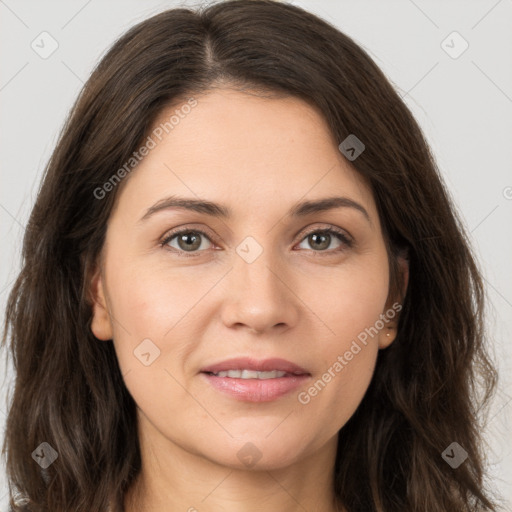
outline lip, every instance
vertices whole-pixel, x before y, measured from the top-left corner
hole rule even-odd
[[[258,360],[248,357],[231,359],[208,366],[202,369],[200,375],[215,389],[239,401],[254,402],[270,402],[286,395],[300,386],[312,376],[306,369],[289,361],[278,358],[274,358],[263,360]],[[223,377],[212,375],[221,371],[236,370],[243,369],[258,371],[285,371],[288,375],[281,377],[269,379],[247,379]]]
[[[213,387],[217,390],[230,396],[236,400],[250,402],[269,402],[279,398],[291,392],[296,389],[309,379],[310,375],[305,374],[293,376],[287,376],[270,379],[244,379],[238,378],[220,377],[205,373],[199,374]]]
[[[296,364],[284,359],[278,358],[271,358],[263,360],[259,360],[249,357],[239,357],[222,361],[205,367],[201,369],[201,372],[210,373],[217,373],[221,371],[236,370],[246,369],[256,371],[271,371],[275,370],[280,371],[284,371],[291,374],[298,375],[310,375],[308,371]]]

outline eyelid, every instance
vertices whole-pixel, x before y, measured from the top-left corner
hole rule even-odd
[[[209,238],[211,242],[216,242],[220,240],[220,238],[207,228],[200,224],[184,224],[186,225],[178,226],[168,231],[163,235],[159,241],[159,243],[163,245],[169,241],[173,237],[183,232],[196,232],[200,233]]]
[[[347,230],[343,229],[331,224],[321,223],[325,225],[322,227],[314,226],[310,229],[306,227],[306,230],[301,232],[302,236],[301,241],[305,237],[312,233],[318,232],[331,231],[345,237],[352,243],[354,242],[354,238],[352,236]]]

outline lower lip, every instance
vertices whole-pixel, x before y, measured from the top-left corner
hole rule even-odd
[[[291,392],[301,386],[311,376],[305,375],[284,377],[269,379],[247,379],[224,377],[220,377],[202,372],[202,374],[214,388],[240,401],[257,402],[269,402],[281,397]]]

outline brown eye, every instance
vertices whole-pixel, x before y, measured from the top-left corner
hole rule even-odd
[[[177,255],[188,256],[193,256],[198,255],[210,247],[204,245],[205,241],[212,243],[208,234],[201,230],[197,229],[182,229],[170,233],[161,243],[162,247],[169,246]],[[317,229],[306,234],[301,243],[308,242],[309,247],[303,247],[318,253],[332,254],[345,250],[353,245],[352,239],[350,238],[341,230],[332,227],[325,229]],[[331,243],[338,241],[338,245],[331,247]]]
[[[315,234],[308,235],[308,239],[311,246],[316,249],[321,250],[327,249],[329,247],[331,240],[331,235],[327,234],[323,234],[313,233]]]
[[[202,252],[198,249],[204,250],[203,238],[209,239],[205,232],[197,230],[183,230],[178,232],[172,233],[162,242],[162,245],[168,245],[178,251],[191,252]],[[176,239],[177,246],[170,243]]]
[[[352,242],[343,232],[333,228],[319,230],[318,229],[307,234],[302,243],[307,240],[309,247],[316,252],[337,252],[352,246]],[[331,247],[332,250],[327,251],[332,242],[338,240],[338,245],[334,247]]]

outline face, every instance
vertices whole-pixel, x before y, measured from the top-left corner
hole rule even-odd
[[[139,428],[143,435],[225,466],[243,468],[256,459],[259,468],[278,468],[300,461],[336,441],[336,435],[357,408],[370,382],[379,349],[387,347],[395,337],[396,311],[388,300],[389,271],[387,254],[376,207],[369,187],[343,156],[319,112],[297,98],[270,99],[223,89],[197,97],[197,106],[181,110],[179,105],[163,112],[155,127],[167,121],[177,108],[182,114],[172,129],[152,148],[124,183],[108,225],[101,265],[91,281],[94,298],[92,331],[99,340],[112,340],[126,384],[138,407]],[[285,365],[282,361],[258,364],[277,357],[302,369],[301,375],[266,374],[210,375],[201,371],[218,363],[217,372],[232,358],[249,358],[232,366],[277,370]],[[221,208],[170,206],[164,202],[171,197],[216,203]],[[319,200],[338,198],[330,208],[317,208]]]

